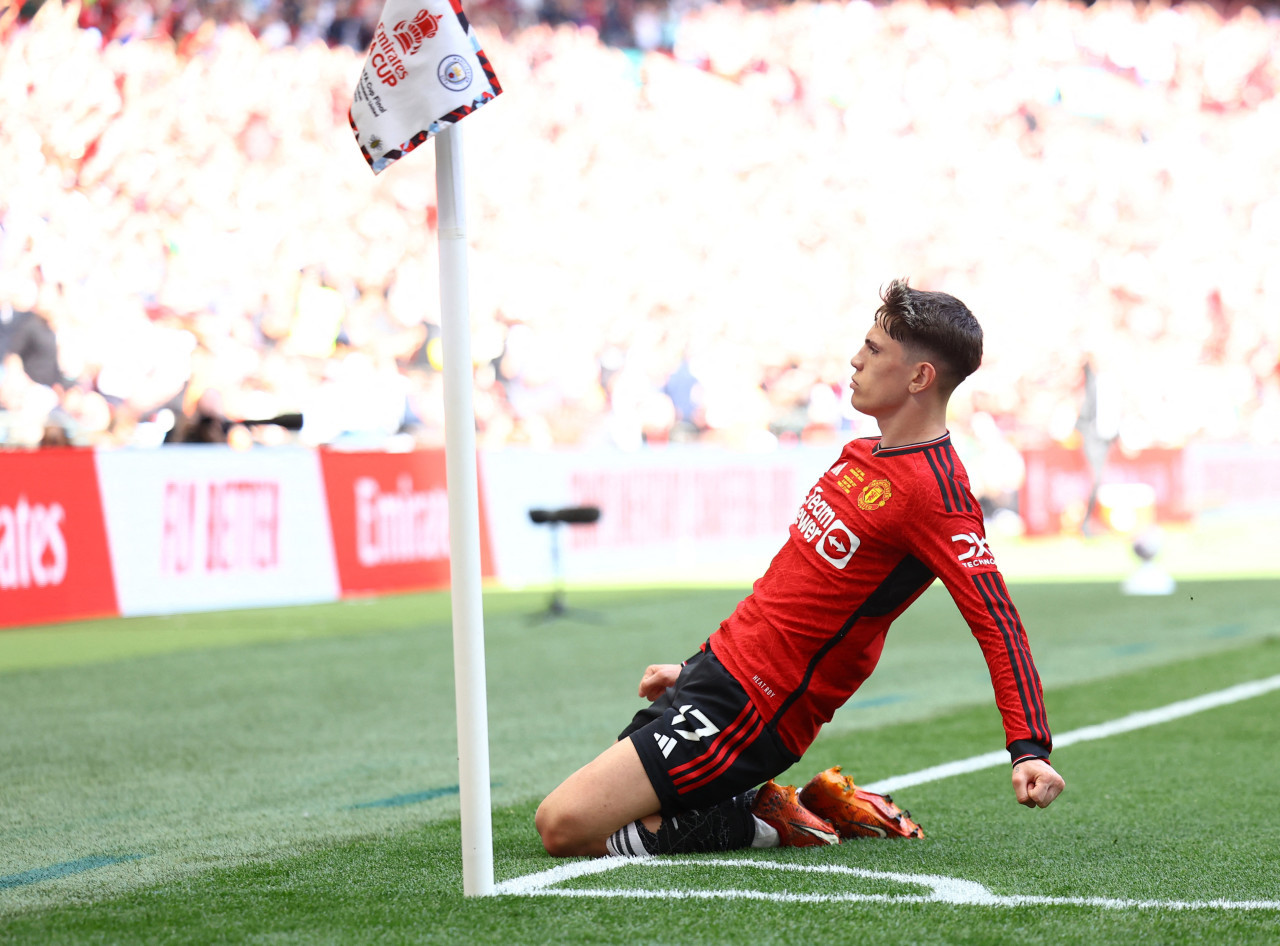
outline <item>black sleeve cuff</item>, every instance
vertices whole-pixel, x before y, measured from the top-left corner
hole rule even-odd
[[[1020,762],[1033,758],[1049,761],[1049,750],[1037,742],[1030,740],[1016,740],[1008,745],[1012,765],[1016,765]]]

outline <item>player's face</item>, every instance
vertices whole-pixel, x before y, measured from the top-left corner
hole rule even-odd
[[[915,373],[916,364],[908,360],[902,344],[889,337],[879,325],[873,323],[867,333],[863,345],[850,361],[854,371],[850,384],[852,406],[860,412],[876,418],[892,412],[908,399],[908,387]]]

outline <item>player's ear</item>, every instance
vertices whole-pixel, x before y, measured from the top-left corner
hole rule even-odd
[[[937,381],[937,371],[933,364],[927,361],[921,361],[916,364],[912,377],[909,383],[909,391],[913,394],[918,394],[936,385]]]

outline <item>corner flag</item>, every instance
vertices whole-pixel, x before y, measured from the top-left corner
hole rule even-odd
[[[435,135],[440,281],[440,319],[444,378],[446,475],[449,511],[450,573],[457,722],[464,895],[485,897],[494,891],[493,857],[479,529],[478,483],[469,316],[465,198],[460,120],[502,92],[499,83],[462,10],[459,0],[387,0],[348,113],[360,149],[375,174]]]
[[[458,0],[387,0],[353,97],[349,120],[365,158],[375,175],[449,125],[456,122],[501,93],[501,86]]]

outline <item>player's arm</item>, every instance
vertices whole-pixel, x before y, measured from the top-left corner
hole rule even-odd
[[[1046,807],[1063,790],[1064,782],[1048,761],[1052,744],[1040,681],[1021,620],[987,545],[981,519],[976,513],[935,517],[931,526],[915,534],[914,551],[944,583],[979,644],[988,665],[996,702],[1002,717],[1013,769],[1013,785],[1018,802],[1031,807]]]
[[[1041,684],[1020,617],[1009,596],[1000,573],[994,568],[978,575],[962,575],[956,579],[952,595],[984,653],[989,669],[997,705],[1001,713],[1012,764],[1012,784],[1018,803],[1033,808],[1046,808],[1065,787],[1064,778],[1049,764],[1052,736],[1048,725]]]
[[[988,665],[997,704],[1001,712],[1012,764],[1012,784],[1017,802],[1031,808],[1046,808],[1065,788],[1064,780],[1048,761],[1053,741],[1044,706],[1042,688],[1020,617],[1009,596],[999,572],[993,569],[967,583],[961,578],[952,594],[982,649]],[[968,593],[977,590],[976,599]]]

